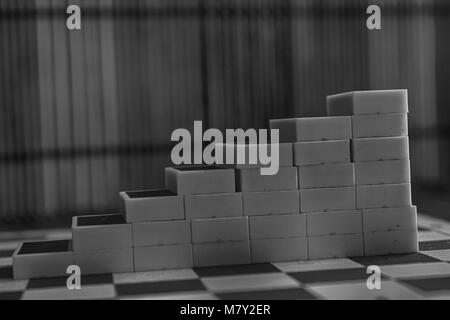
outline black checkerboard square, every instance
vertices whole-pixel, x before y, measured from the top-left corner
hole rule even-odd
[[[420,251],[424,251],[441,250],[450,249],[450,239],[448,240],[442,240],[434,241],[420,242],[419,245],[419,249]]]
[[[5,267],[0,267],[0,280],[3,279],[13,279],[13,270],[12,266],[3,266]]]
[[[391,255],[379,256],[357,257],[350,259],[360,264],[365,266],[376,265],[381,266],[385,265],[408,264],[420,263],[435,262],[440,261],[419,252],[418,253],[406,254]]]
[[[0,300],[20,300],[22,296],[22,292],[21,291],[17,291],[15,292],[7,292],[1,293],[0,291]]]
[[[117,284],[115,285],[117,293],[119,297],[124,296],[132,296],[154,294],[158,294],[174,292],[182,292],[203,291],[207,291],[203,284],[199,279],[190,279],[188,280],[158,281],[152,282],[139,283],[123,284]]]
[[[0,258],[7,258],[12,257],[12,256],[14,252],[14,250],[0,250]]]
[[[344,281],[363,280],[367,279],[368,276],[365,268],[352,268],[348,269],[327,270],[313,271],[309,271],[301,272],[289,273],[290,276],[294,278],[301,283],[308,284],[312,283],[325,282],[339,282]]]
[[[55,287],[67,287],[67,277],[61,276],[63,277],[57,277],[37,279],[30,279],[28,282],[27,289],[39,289]],[[113,284],[113,278],[112,274],[101,274],[99,275],[81,275],[81,286],[90,285]]]
[[[285,289],[280,289],[257,291],[231,292],[223,293],[216,293],[216,295],[219,299],[228,300],[297,300],[316,299],[316,297],[305,289],[303,288],[289,288]]]
[[[262,264],[238,265],[231,266],[209,267],[195,268],[193,269],[199,277],[204,277],[227,276],[236,275],[253,274],[266,273],[279,272],[281,271],[270,263],[260,263]]]

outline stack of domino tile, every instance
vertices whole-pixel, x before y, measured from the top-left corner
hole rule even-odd
[[[279,143],[279,171],[274,175],[261,175],[262,164],[236,164],[237,188],[242,192],[243,200],[243,213],[249,220],[249,227],[251,246],[251,263],[302,260],[307,260],[306,217],[301,215],[299,207],[298,174],[297,168],[293,164],[293,147],[291,142]],[[245,153],[249,154],[248,150],[252,148],[256,149],[262,145],[237,145],[235,149],[246,148]]]
[[[384,90],[351,92],[331,96],[327,98],[328,117],[277,119],[269,121],[271,129],[280,129],[279,158],[280,169],[276,175],[261,175],[261,164],[238,164],[233,168],[218,166],[183,166],[166,169],[166,189],[121,192],[122,214],[95,215],[74,217],[72,223],[72,240],[53,240],[21,243],[13,254],[14,279],[65,276],[67,267],[72,264],[79,265],[83,274],[110,273],[224,265],[355,256],[406,253],[418,251],[416,207],[412,205],[407,124],[407,90]],[[237,145],[235,149],[242,148],[259,148],[255,145]]]
[[[351,116],[352,122],[352,155],[355,166],[357,208],[362,210],[363,217],[364,249],[364,255],[377,255],[416,252],[418,249],[416,207],[412,205],[411,193],[407,115],[408,111],[407,90],[377,90],[373,91],[357,91],[328,96],[327,100],[328,116]]]
[[[174,193],[169,190],[144,190],[140,191],[132,191],[120,192],[120,196],[122,201],[122,213],[126,221],[130,225],[132,232],[132,242],[134,257],[134,267],[135,271],[144,271],[161,269],[180,268],[187,268],[192,266],[191,227],[189,221],[185,221],[183,197]]]
[[[13,254],[13,274],[15,279],[22,279],[65,276],[68,267],[74,264],[80,267],[82,274],[95,274],[129,272],[134,271],[131,225],[126,223],[121,214],[108,214],[104,215],[92,215],[73,217],[72,224],[72,240],[52,240],[21,243]]]
[[[94,274],[109,273],[130,272],[134,271],[132,240],[132,226],[126,223],[121,214],[106,214],[104,215],[90,215],[73,217],[72,222],[72,243],[73,247],[74,263],[80,267],[82,274]]]
[[[13,273],[15,279],[23,279],[62,276],[66,276],[67,267],[74,264],[80,267],[82,274],[95,274],[129,272],[134,272],[132,238],[132,225],[126,223],[121,214],[106,214],[104,215],[91,215],[72,217],[72,240],[53,240],[21,243],[13,255]]]
[[[300,211],[302,216],[306,217],[308,246],[308,259],[317,259],[354,256],[363,256],[363,243],[361,211],[356,208],[354,165],[351,161],[350,149],[351,129],[351,118],[347,116],[338,116],[336,117],[323,117],[280,119],[274,119],[270,121],[270,129],[279,129],[280,142],[292,142],[294,153],[294,165],[298,167],[298,176],[300,199]]]
[[[195,165],[166,168],[166,188],[184,198],[185,219],[190,222],[191,228],[193,263],[193,267],[199,267],[221,265],[244,264],[250,263],[250,248],[248,226],[248,218],[243,216],[242,205],[242,193],[235,191],[235,172],[233,168],[214,165],[210,166]]]
[[[69,265],[75,264],[80,267],[82,274],[94,274],[157,270],[233,264],[247,264],[251,262],[248,218],[243,216],[242,193],[235,190],[235,169],[219,166],[182,166],[166,169],[166,190],[125,191],[120,193],[122,207],[121,214],[90,215],[74,217],[72,223],[72,240],[28,242],[20,244],[13,255],[13,269],[15,279],[23,279],[43,277],[64,276]]]

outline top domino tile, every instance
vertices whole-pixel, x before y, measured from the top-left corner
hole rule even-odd
[[[167,190],[140,190],[138,191],[128,191],[119,193],[121,199],[122,213],[128,223],[148,221],[175,220],[184,219],[184,211],[183,196],[179,195]]]
[[[327,111],[329,116],[348,116],[360,114],[375,114],[398,113],[408,113],[407,89],[400,89],[398,90],[381,90],[359,91],[350,92],[327,96]]]
[[[351,139],[352,135],[351,128],[351,118],[346,116],[342,117],[312,117],[283,119],[270,119],[270,129],[279,129],[279,138],[280,142],[294,142],[311,141],[334,140],[342,140]]]
[[[165,178],[166,188],[178,195],[195,194],[226,193],[231,193],[235,192],[235,173],[233,168],[229,168],[225,166],[211,165],[186,165],[184,166],[170,167],[165,169]]]
[[[129,248],[133,246],[132,235],[132,225],[126,222],[122,215],[118,214],[106,214],[104,215],[96,215],[76,216],[72,218],[72,244],[74,252],[94,250],[115,249]]]

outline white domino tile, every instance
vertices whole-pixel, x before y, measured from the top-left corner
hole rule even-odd
[[[72,224],[72,242],[74,251],[97,250],[105,249],[124,248],[132,247],[132,225],[126,223],[122,216],[117,214],[109,214],[107,215],[99,215],[81,216],[73,217]]]
[[[167,189],[179,195],[196,194],[223,193],[230,193],[235,192],[235,174],[233,168],[227,168],[220,166],[210,166],[195,165],[191,166],[184,166],[165,168],[165,180]]]
[[[372,161],[362,162],[355,162],[355,171],[356,185],[388,184],[411,183],[410,170],[410,163],[409,159],[404,159],[402,160]]]
[[[244,215],[248,216],[253,215],[299,213],[300,211],[299,191],[297,189],[293,190],[272,191],[252,192],[243,192],[243,203]]]
[[[417,228],[417,214],[415,206],[409,206],[405,207],[389,208],[362,209],[363,219],[363,232],[370,232],[391,231],[403,229],[413,229]]]
[[[325,259],[332,258],[355,257],[363,256],[363,237],[361,233],[357,234],[338,235],[328,236],[324,236],[308,237],[308,251],[309,259]]]
[[[192,248],[192,244],[184,244],[182,245],[150,246],[146,247],[135,247],[133,251],[134,255],[134,270],[138,272],[153,270],[170,269],[176,269],[189,268],[193,266]]]
[[[307,237],[295,237],[291,238],[282,238],[260,239],[251,239],[251,263],[261,263],[283,261],[292,261],[305,260],[308,258],[307,251]]]
[[[134,271],[133,248],[113,249],[93,250],[87,251],[80,251],[74,252],[74,263],[79,266],[82,274],[100,274],[111,273],[130,272]]]
[[[296,213],[298,214],[288,214],[257,216],[253,216],[249,217],[250,239],[260,239],[279,238],[302,237],[306,237],[306,215]]]
[[[370,232],[364,233],[364,255],[368,256],[379,255],[400,254],[418,252],[417,229],[403,229],[399,230],[378,232]]]
[[[352,126],[353,138],[376,137],[385,137],[408,136],[408,128],[407,113],[398,113],[396,114],[381,114],[359,115],[352,116]]]
[[[279,129],[280,142],[316,141],[329,140],[338,140],[349,139],[352,137],[351,130],[351,118],[345,116],[341,117],[311,117],[282,119],[274,119],[270,120],[270,129]]]
[[[358,209],[392,207],[403,207],[412,205],[411,192],[411,186],[408,182],[404,184],[395,184],[373,185],[364,185],[356,187],[356,201]]]
[[[185,211],[186,219],[197,219],[214,218],[243,216],[243,204],[242,193],[237,192],[235,193],[203,194],[195,195],[187,195],[184,197],[185,205]]]
[[[404,159],[409,159],[409,143],[407,135],[406,137],[393,137],[371,138],[356,138],[352,139],[352,153],[354,162],[367,161],[397,160]]]
[[[327,188],[305,189],[300,189],[300,204],[302,213],[306,213],[318,211],[336,211],[356,209],[355,187],[338,187],[336,188]]]
[[[240,191],[244,192],[263,191],[269,191],[290,190],[298,188],[297,173],[297,167],[280,167],[277,174],[273,175],[262,175],[259,168],[255,168],[247,169],[239,169],[235,172],[238,176],[238,183]]]
[[[139,191],[134,191],[120,192],[122,213],[128,223],[151,221],[171,220],[184,219],[184,214],[183,197],[167,190],[141,190]]]
[[[223,265],[233,265],[246,264],[250,263],[250,240],[240,241],[214,243],[209,243],[193,244],[193,251],[194,267],[218,266]]]
[[[191,220],[192,230],[192,243],[196,244],[200,243],[219,242],[240,241],[249,239],[248,217],[231,217],[229,218],[203,219]]]
[[[61,276],[66,275],[67,267],[73,264],[74,260],[73,253],[71,250],[71,245],[69,240],[58,240],[54,241],[47,241],[25,242],[19,245],[12,255],[13,269],[13,273],[14,279],[23,279],[49,277]]]
[[[327,96],[327,110],[329,116],[345,116],[364,114],[406,113],[408,113],[408,107],[407,90],[403,89],[399,89],[397,90],[380,90],[358,91],[342,93],[334,95]]]
[[[152,246],[162,246],[191,243],[191,228],[190,221],[186,220],[180,220],[178,221],[170,221],[148,222],[136,223],[132,224],[133,236],[133,247]]]
[[[300,166],[298,170],[299,189],[313,188],[336,187],[355,186],[355,178],[354,163],[338,163],[336,164],[326,164],[316,165]]]
[[[329,163],[335,163],[350,162],[350,140],[332,140],[328,141],[323,141],[301,142],[294,143],[294,164],[298,166]]]
[[[362,233],[362,215],[360,210],[348,210],[344,211],[306,213],[307,221],[307,232],[308,236],[325,236],[330,235],[353,234]]]

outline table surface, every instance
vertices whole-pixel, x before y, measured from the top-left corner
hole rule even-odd
[[[68,290],[66,286],[66,277],[24,280],[12,280],[12,252],[22,240],[36,240],[70,238],[70,229],[41,230],[0,233],[0,299],[99,299],[218,299],[446,299],[450,297],[450,222],[420,214],[418,215],[420,252],[414,254],[322,260],[201,268],[118,274],[91,275],[82,277],[80,290]],[[382,278],[380,290],[369,290],[366,285],[368,275],[365,268],[370,265],[377,265],[381,267]]]

